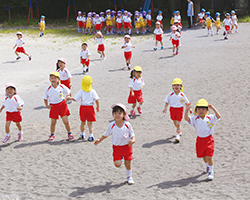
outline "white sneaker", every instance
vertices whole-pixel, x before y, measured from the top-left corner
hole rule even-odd
[[[207,180],[212,181],[214,177],[214,172],[209,172],[207,179]]]
[[[133,177],[128,177],[127,180],[128,185],[130,185],[134,184],[134,182],[132,178]]]
[[[180,142],[180,134],[177,134],[176,137],[175,141],[178,142]]]

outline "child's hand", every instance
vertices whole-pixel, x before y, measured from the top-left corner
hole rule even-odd
[[[128,141],[129,146],[132,146],[135,142],[134,136],[133,138]]]
[[[163,111],[163,113],[167,113],[167,109],[166,107]]]
[[[134,92],[132,90],[131,95],[132,96],[134,96]]]
[[[214,109],[213,105],[209,104],[208,107],[209,108],[213,110]]]
[[[191,112],[191,103],[187,103],[189,104],[186,104],[186,110],[190,110],[190,114]]]
[[[22,110],[22,106],[18,106],[20,107],[17,107],[17,110]]]
[[[132,46],[132,48],[135,48],[135,46]]]
[[[99,107],[96,107],[96,111],[99,112]]]
[[[50,109],[51,109],[51,106],[50,105],[46,105],[47,108]]]
[[[100,143],[100,141],[101,140],[97,139],[94,141],[94,145],[96,145]]]

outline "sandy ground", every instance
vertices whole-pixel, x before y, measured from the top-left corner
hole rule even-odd
[[[126,174],[124,165],[119,170],[113,166],[112,158],[111,137],[105,140],[97,146],[85,141],[66,142],[67,135],[61,120],[58,120],[55,143],[48,143],[50,120],[48,116],[48,110],[44,107],[43,94],[49,84],[48,74],[55,69],[55,65],[57,57],[64,57],[67,61],[67,66],[73,75],[73,96],[79,90],[82,77],[82,68],[79,62],[80,45],[82,41],[80,37],[59,37],[47,34],[44,38],[39,38],[35,35],[23,35],[26,42],[25,49],[33,56],[31,63],[24,55],[20,61],[15,61],[15,56],[12,48],[16,39],[15,34],[11,35],[0,34],[0,55],[1,71],[0,98],[4,101],[4,87],[7,82],[14,82],[17,86],[18,93],[26,102],[22,113],[24,137],[22,142],[17,142],[17,129],[13,123],[11,129],[11,140],[6,144],[0,144],[0,199],[151,199],[249,199],[250,175],[249,150],[250,152],[249,115],[250,87],[248,83],[250,71],[249,65],[250,59],[250,43],[249,38],[250,24],[240,24],[240,33],[229,35],[229,40],[224,41],[222,35],[210,37],[206,37],[207,31],[200,29],[182,31],[182,45],[179,56],[173,57],[168,34],[164,34],[164,50],[153,51],[154,42],[150,36],[132,38],[132,42],[136,47],[133,52],[132,66],[140,65],[143,69],[143,77],[146,84],[143,90],[145,102],[142,116],[137,115],[130,120],[136,135],[136,141],[134,145],[133,176],[135,184],[131,186],[125,184]],[[184,91],[193,106],[201,98],[205,98],[220,111],[222,118],[217,124],[214,132],[215,142],[215,179],[211,182],[206,182],[205,165],[202,160],[196,158],[195,147],[196,130],[186,122],[182,122],[183,135],[181,143],[174,144],[175,129],[169,117],[169,111],[166,115],[162,114],[165,96],[171,91],[172,79],[179,77],[184,81]],[[93,87],[100,96],[100,111],[97,115],[97,121],[94,125],[95,138],[101,137],[112,119],[110,106],[115,103],[124,103],[129,110],[131,106],[127,104],[129,73],[126,69],[121,46],[123,39],[118,37],[105,39],[107,59],[102,61],[96,53],[97,44],[92,41],[89,48],[91,52],[91,63],[89,75],[93,77]],[[78,138],[80,132],[79,128],[80,122],[78,114],[80,102],[68,105],[71,111],[70,122],[74,136]],[[5,138],[5,112],[0,114],[1,134],[1,139]]]

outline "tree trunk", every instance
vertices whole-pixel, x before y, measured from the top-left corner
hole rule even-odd
[[[200,0],[193,0],[194,4],[194,16],[195,16],[199,13],[200,13],[201,8],[200,7]]]

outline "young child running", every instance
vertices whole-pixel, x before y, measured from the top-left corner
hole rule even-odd
[[[232,16],[231,17],[232,22],[231,31],[232,31],[235,25],[236,31],[235,29],[235,33],[238,33],[238,26],[237,22],[238,20],[236,14],[234,10],[232,10],[231,13]]]
[[[155,23],[156,27],[154,31],[154,38],[152,39],[155,39],[155,45],[154,50],[156,51],[157,49],[157,45],[159,41],[161,45],[161,49],[164,49],[162,39],[163,35],[163,31],[160,27],[160,22],[157,22]]]
[[[60,78],[61,84],[65,85],[68,89],[71,89],[72,84],[72,80],[71,78],[72,76],[70,72],[66,67],[66,60],[63,58],[59,58],[57,64],[57,69],[58,67],[57,71],[60,75]],[[73,102],[70,100],[67,103],[69,104]],[[71,92],[70,95],[71,97]]]
[[[86,120],[89,130],[89,134],[88,141],[94,141],[93,128],[92,122],[95,122],[96,120],[94,108],[94,101],[96,104],[96,111],[99,112],[99,97],[95,90],[93,88],[92,90],[92,85],[93,79],[89,76],[84,76],[81,83],[81,90],[79,90],[77,94],[73,97],[67,97],[67,100],[79,101],[81,98],[81,105],[79,111],[80,118],[81,122],[80,129],[81,133],[80,134],[80,139],[85,139],[85,126]]]
[[[163,30],[163,26],[162,19],[163,21],[162,11],[158,11],[158,14],[156,18],[157,21],[160,22],[160,26]]]
[[[203,159],[206,164],[206,171],[208,174],[207,180],[213,180],[214,176],[214,172],[213,168],[214,162],[213,163],[214,143],[214,138],[212,134],[213,134],[215,125],[221,117],[220,113],[219,113],[213,105],[209,105],[207,101],[204,99],[200,99],[197,103],[195,107],[194,117],[193,115],[192,117],[188,116],[188,112],[191,108],[191,103],[188,103],[186,107],[185,114],[185,120],[190,124],[195,127],[197,135],[196,144],[196,149],[197,157],[199,158],[203,158]],[[212,114],[208,115],[208,111],[210,108],[216,114]]]
[[[172,41],[173,47],[173,56],[176,55],[178,55],[179,48],[179,44],[180,38],[181,36],[179,32],[177,32],[177,28],[176,26],[172,26],[171,30],[172,28],[172,31],[170,37],[170,39],[168,40]]]
[[[40,28],[40,37],[44,36],[44,32],[46,25],[45,20],[45,16],[43,15],[42,14],[40,22],[38,23]]]
[[[131,68],[131,64],[132,52],[132,48],[134,48],[136,47],[132,45],[130,41],[130,35],[125,35],[124,40],[124,42],[121,48],[124,49],[124,56],[126,61],[127,67],[128,65],[128,70],[132,69]]]
[[[220,15],[220,14],[218,11],[215,16],[215,25],[217,30],[216,34],[219,35],[219,31],[221,28]]]
[[[104,50],[105,52],[105,47],[103,43],[103,36],[101,32],[99,32],[101,31],[97,32],[94,38],[97,42],[98,43],[98,47],[97,52],[98,53],[100,54],[100,58],[104,59],[106,58],[105,55]]]
[[[25,43],[22,37],[22,33],[21,32],[17,32],[17,34],[16,34],[18,39],[17,40],[15,46],[12,48],[15,49],[16,47],[15,53],[17,56],[16,60],[19,60],[21,58],[18,53],[22,53],[28,56],[29,60],[31,60],[31,55],[28,54],[23,47],[23,46]]]
[[[232,24],[232,20],[230,18],[230,14],[228,13],[226,13],[226,17],[223,21],[223,25],[225,28],[225,30],[223,34],[225,36],[224,39],[229,39],[227,38],[229,33],[231,32],[230,27]]]
[[[80,62],[83,66],[83,74],[84,74],[89,71],[89,58],[91,54],[90,53],[90,52],[87,47],[88,47],[87,43],[83,42],[85,43],[82,43],[82,49],[80,53]]]
[[[194,25],[195,27],[199,24],[202,24],[202,28],[205,29],[204,22],[205,22],[204,19],[205,14],[206,10],[203,8],[202,8],[200,13],[198,14],[197,19],[198,23],[197,23]]]
[[[67,105],[65,101],[66,97],[70,95],[70,91],[65,85],[61,84],[60,83],[60,74],[57,72],[51,72],[50,75],[49,79],[51,83],[51,85],[47,87],[43,96],[45,105],[50,110],[49,114],[49,118],[51,118],[51,125],[50,130],[51,128],[51,134],[49,137],[48,142],[54,142],[55,136],[55,129],[56,123],[59,118],[59,114],[61,117],[63,122],[68,133],[68,137],[69,141],[73,141],[75,139],[74,138],[71,132],[71,128],[68,119],[69,114],[70,116],[70,112]]]
[[[131,71],[131,75],[130,78],[131,78],[130,82],[128,86],[130,89],[130,91],[128,99],[128,103],[133,105],[132,106],[131,115],[133,115],[133,117],[136,113],[135,112],[135,108],[138,102],[139,104],[137,108],[139,114],[142,114],[142,105],[144,101],[142,95],[142,89],[145,84],[143,79],[141,76],[142,72],[142,68],[138,66],[137,66]]]
[[[20,141],[23,139],[23,135],[21,123],[22,119],[21,113],[20,111],[22,110],[24,103],[20,96],[16,94],[16,86],[12,83],[8,83],[6,86],[6,97],[4,101],[3,100],[3,105],[0,110],[0,114],[5,107],[6,109],[6,124],[5,126],[6,136],[2,142],[5,143],[10,139],[10,125],[12,121],[15,122],[18,129],[19,130],[18,135],[18,141]]]
[[[207,36],[211,36],[209,35],[213,36],[213,33],[212,22],[216,22],[215,21],[210,15],[210,12],[206,12],[205,15],[206,13],[205,18],[205,20],[208,32]]]
[[[181,122],[183,118],[183,110],[184,105],[189,103],[189,101],[186,96],[183,92],[183,83],[181,79],[179,78],[175,78],[172,83],[172,85],[173,91],[168,94],[164,101],[166,102],[165,105],[163,112],[164,114],[165,112],[166,114],[168,105],[170,105],[170,117],[174,124],[176,128],[176,133],[177,133],[175,141],[178,142],[180,142],[180,136],[182,135],[181,126]]]
[[[150,30],[152,25],[152,21],[151,10],[148,10],[148,12],[146,16],[147,22],[147,32],[151,33],[149,32],[152,32]]]
[[[118,104],[114,105],[110,108],[112,108],[112,112],[114,119],[114,121],[110,123],[106,131],[105,132],[99,139],[95,140],[94,144],[96,145],[109,136],[112,135],[113,151],[113,159],[115,167],[119,168],[122,164],[122,160],[124,157],[124,162],[126,169],[127,179],[127,183],[130,185],[134,184],[134,182],[132,176],[132,166],[131,162],[133,159],[133,151],[132,146],[135,142],[135,135],[133,129],[131,125],[127,120],[129,120],[129,118],[126,111],[126,107],[122,104]]]

